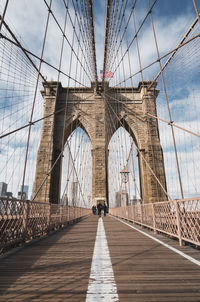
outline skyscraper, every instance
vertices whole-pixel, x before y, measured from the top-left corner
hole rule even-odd
[[[78,182],[72,182],[71,191],[72,205],[75,206],[77,202],[77,198],[78,188]]]
[[[7,188],[7,184],[3,182],[0,182],[0,196],[4,196],[5,197],[6,196]]]
[[[116,192],[115,195],[115,206],[117,207],[121,207],[121,192]]]
[[[116,192],[115,197],[116,207],[123,207],[128,205],[129,203],[129,196],[127,192],[125,191],[127,190],[121,190],[118,192]]]

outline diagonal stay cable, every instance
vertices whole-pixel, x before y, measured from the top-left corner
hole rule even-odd
[[[139,70],[130,76],[128,77],[124,80],[116,84],[116,86],[118,86],[122,84],[123,83],[124,83],[135,76],[139,74],[143,71],[147,69],[153,65],[157,63],[168,56],[169,55],[173,53],[175,51],[176,51],[184,46],[197,38],[199,38],[200,37],[200,33],[192,37],[188,40],[175,48],[161,56],[157,59],[152,62],[144,67],[140,70]]]
[[[35,107],[37,95],[38,87],[39,85],[40,73],[42,65],[42,60],[44,53],[46,43],[47,35],[49,24],[50,14],[50,10],[47,15],[45,27],[45,31],[44,33],[42,45],[40,59],[39,63],[38,72],[35,88],[34,95],[31,112],[29,122],[28,133],[27,137],[26,150],[24,162],[24,166],[23,173],[21,191],[21,201],[23,198],[24,186],[26,174],[27,165],[29,149],[30,145],[31,131],[32,127],[32,123]],[[51,9],[52,1],[52,0],[50,0],[50,7]]]
[[[26,55],[27,56],[28,54],[32,56],[38,60],[41,58],[32,52],[28,50],[16,42],[15,42],[7,37],[1,33],[0,34],[0,38],[2,38],[6,40],[16,46],[20,48]],[[78,81],[66,73],[54,66],[48,62],[46,60],[42,59],[42,63],[46,64],[47,65],[58,72],[59,72],[68,78],[72,80],[76,83],[79,84],[84,87],[89,87]],[[41,74],[41,76],[45,83],[49,83],[48,82],[45,77]],[[38,71],[37,67],[34,69],[36,69],[38,73]],[[34,64],[33,62],[32,65]]]
[[[151,88],[152,86],[156,81],[161,74],[170,62],[179,49],[179,46],[182,45],[193,29],[197,23],[198,22],[198,18],[196,18],[191,25],[186,33],[185,33],[183,37],[179,43],[176,49],[172,52],[170,57],[169,57],[165,63],[162,68],[162,70],[160,70],[153,80],[151,84],[148,88]]]
[[[45,83],[46,81],[45,77],[41,74],[41,73],[37,67],[28,54],[28,51],[24,49],[24,48],[21,44],[20,42],[14,34],[8,25],[5,21],[5,19],[4,21],[1,15],[0,17],[0,21],[1,19],[2,23],[10,34],[15,41],[17,43],[15,43],[11,40],[9,39],[1,33],[0,34],[0,38],[5,38],[6,40],[11,42],[20,48],[24,53],[32,65],[40,75]],[[36,58],[40,60],[40,57],[38,57]]]
[[[64,108],[60,108],[62,109],[59,109],[52,113],[48,115],[46,115],[43,117],[28,123],[22,126],[11,131],[0,136],[0,140],[1,139],[12,134],[21,130],[25,128],[30,126],[30,124],[33,125],[52,116],[60,113],[66,109]],[[83,101],[87,100],[92,96],[94,95],[92,94],[90,95],[76,103],[76,105],[81,103]]]
[[[148,113],[146,114],[150,117],[152,117],[161,121],[165,123],[170,126],[172,123],[173,125],[173,126],[188,133],[198,137],[200,137],[200,134],[196,132],[190,130],[180,126],[176,124],[173,123],[175,122],[170,122],[161,118]],[[134,115],[135,117],[141,121],[145,121],[145,119],[142,119],[141,116],[137,115],[132,109],[128,108],[128,111],[126,107],[126,109],[128,113],[129,111],[129,113]],[[117,98],[105,93],[105,95],[117,102],[122,104],[125,105],[125,103],[117,99]]]

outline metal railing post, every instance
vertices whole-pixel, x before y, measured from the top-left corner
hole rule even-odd
[[[155,212],[154,205],[152,202],[152,211],[153,225],[154,234],[157,234],[156,225],[156,221]]]
[[[60,204],[59,206],[60,210],[59,208],[60,216],[60,227],[62,224],[62,206]]]
[[[48,205],[48,210],[47,223],[47,231],[51,230],[50,229],[51,219],[51,204]]]
[[[23,219],[23,237],[25,238],[27,235],[27,228],[28,224],[29,212],[30,207],[29,205],[29,201],[25,201],[24,204]]]
[[[141,203],[140,207],[141,217],[141,226],[143,227],[142,223],[143,225],[143,205]]]
[[[68,207],[67,219],[68,221],[67,220],[68,224],[70,220],[70,209],[68,205]]]
[[[177,200],[174,201],[174,202],[176,213],[176,219],[177,227],[179,242],[180,246],[184,245],[183,244],[182,238],[181,235],[181,225],[180,221],[179,208]]]
[[[136,206],[134,204],[132,207],[132,217],[134,224],[135,222],[135,215],[136,217],[135,212]]]

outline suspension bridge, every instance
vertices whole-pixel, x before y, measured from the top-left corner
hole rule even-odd
[[[200,90],[199,81],[200,59],[200,3],[196,0],[163,1],[159,0],[107,0],[103,1],[81,0],[48,0],[20,1],[4,0],[0,4],[0,217],[0,301],[87,301],[200,302],[200,296],[200,129]]]

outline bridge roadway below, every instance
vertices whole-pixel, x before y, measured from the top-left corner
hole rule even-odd
[[[200,302],[200,251],[187,246],[179,247],[177,242],[160,235],[155,235],[156,238],[161,240],[195,259],[196,263],[189,260],[150,238],[145,236],[153,233],[138,226],[134,229],[111,216],[107,216],[102,219],[97,216],[89,216],[77,223],[50,235],[9,253],[0,258],[0,302],[13,301],[48,301],[55,302],[92,301],[96,302],[100,301],[163,302],[187,302]],[[107,238],[109,253],[103,242]],[[94,245],[98,255],[93,257]],[[106,259],[110,255],[112,266]],[[102,235],[104,225],[106,236]],[[97,224],[101,222],[101,231]],[[94,242],[100,239],[99,245]],[[144,235],[139,231],[144,231]],[[97,276],[95,277],[95,268]]]

